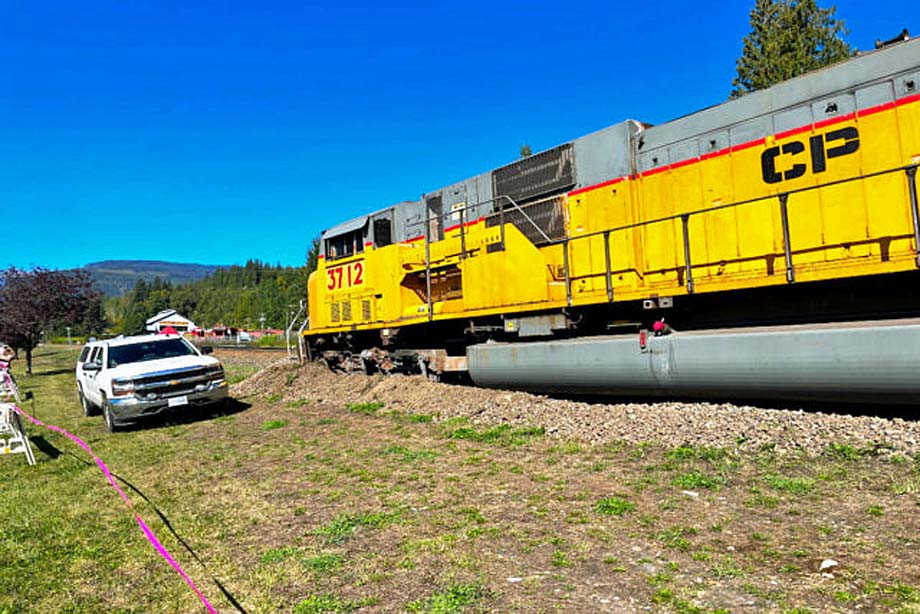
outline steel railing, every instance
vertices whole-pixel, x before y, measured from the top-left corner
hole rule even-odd
[[[644,228],[658,224],[681,221],[684,259],[683,268],[687,292],[691,294],[696,291],[691,252],[690,217],[777,200],[782,228],[786,279],[788,283],[795,283],[795,275],[789,217],[789,200],[791,196],[900,172],[906,173],[912,220],[916,267],[920,268],[920,211],[918,207],[917,184],[916,177],[919,164],[912,164],[839,180],[715,206],[619,226],[573,237],[567,235],[561,239],[552,239],[510,196],[502,195],[443,214],[435,216],[429,214],[425,222],[425,266],[428,319],[433,319],[431,284],[431,223],[436,220],[441,224],[447,216],[459,214],[461,251],[459,255],[462,260],[468,256],[466,241],[466,211],[491,203],[499,203],[498,212],[500,232],[499,250],[505,250],[505,213],[506,206],[516,211],[537,230],[547,245],[563,245],[563,272],[567,304],[572,305],[572,276],[569,249],[573,242],[600,237],[604,238],[606,292],[608,301],[613,301],[612,258],[610,247],[610,234]],[[524,207],[559,198],[558,195],[528,203]]]

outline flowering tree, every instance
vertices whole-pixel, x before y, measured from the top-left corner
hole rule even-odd
[[[64,326],[83,326],[89,333],[100,328],[100,295],[92,288],[88,274],[81,271],[54,271],[38,268],[28,271],[12,267],[0,273],[0,340],[17,349],[25,350],[26,359],[26,374],[32,374],[32,352],[41,340],[43,332]]]

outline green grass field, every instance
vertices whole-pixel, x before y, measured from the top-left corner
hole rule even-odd
[[[83,418],[77,402],[72,371],[76,348],[40,347],[33,377],[17,374],[21,390],[35,394],[23,409],[82,438],[109,467],[147,497],[126,488],[137,510],[211,601],[222,612],[237,611],[213,580],[218,580],[246,612],[523,612],[546,611],[774,612],[783,613],[867,611],[920,612],[918,461],[837,446],[818,458],[776,456],[768,447],[742,456],[737,450],[688,446],[664,450],[652,444],[592,446],[548,437],[540,426],[477,425],[462,419],[439,420],[436,406],[427,414],[402,414],[377,403],[292,398],[284,388],[231,405],[226,415],[196,414],[155,421],[112,435],[105,431],[101,418]],[[21,455],[0,457],[0,612],[205,612],[190,589],[145,539],[129,511],[87,454],[61,435],[29,426],[39,464],[29,468]],[[228,376],[236,382],[254,373],[254,366],[227,361]],[[294,382],[300,367],[284,364],[279,382]],[[834,559],[838,565],[821,573],[823,560]],[[180,537],[201,558],[200,564],[179,541]]]

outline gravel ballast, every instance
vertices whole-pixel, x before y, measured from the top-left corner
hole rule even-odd
[[[304,400],[317,403],[349,403],[382,402],[388,410],[433,415],[440,420],[463,416],[476,423],[542,426],[549,435],[596,444],[622,442],[635,444],[646,442],[671,447],[685,444],[758,450],[768,446],[779,452],[800,451],[818,455],[830,445],[850,445],[863,450],[871,449],[883,454],[900,453],[912,455],[920,451],[920,423],[903,419],[790,409],[779,409],[711,402],[588,403],[520,392],[451,385],[433,382],[419,376],[373,376],[335,373],[318,364],[301,365],[279,360],[232,389],[231,394],[238,398],[256,395],[281,395],[285,401]]]

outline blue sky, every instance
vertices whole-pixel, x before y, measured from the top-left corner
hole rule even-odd
[[[340,221],[426,192],[514,160],[523,142],[539,151],[630,117],[656,124],[726,99],[754,1],[629,3],[535,0],[524,2],[359,3],[162,1],[60,2],[0,0],[0,197],[4,246],[0,266],[67,268],[105,259],[152,259],[213,264],[243,263],[249,257],[289,265],[302,265],[312,236]],[[916,0],[837,1],[837,13],[849,26],[848,42],[864,50],[906,28],[920,36]]]

